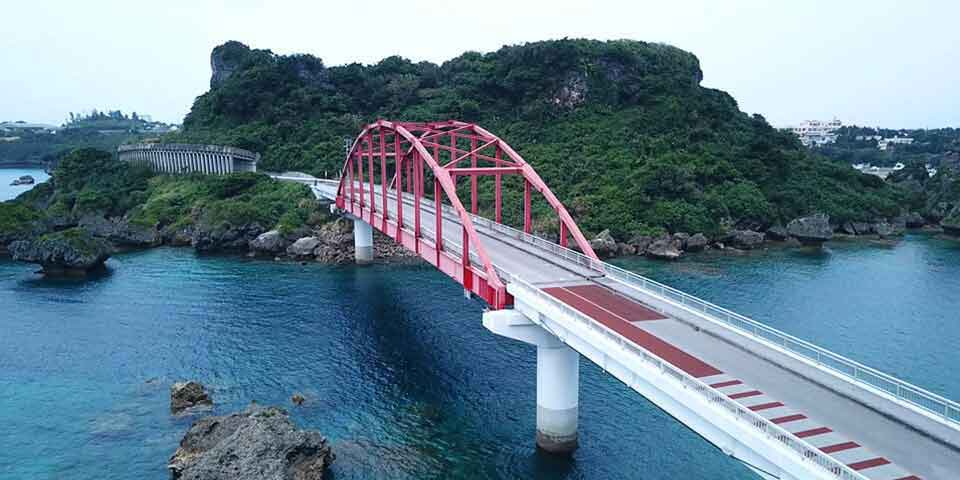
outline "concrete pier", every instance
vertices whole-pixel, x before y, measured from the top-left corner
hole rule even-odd
[[[578,436],[577,431],[578,423],[579,353],[557,340],[556,345],[537,345],[537,424],[536,441],[538,447],[548,452],[565,454],[573,452],[578,447]]]
[[[547,452],[557,454],[570,454],[578,448],[579,380],[579,354],[554,335],[532,322],[521,313],[515,310],[486,311],[483,316],[483,323],[486,328],[496,334],[537,346],[537,410],[536,443],[539,448]]]
[[[354,219],[354,223],[355,259],[357,263],[363,264],[372,262],[374,258],[373,243],[373,231],[371,225],[359,219]]]

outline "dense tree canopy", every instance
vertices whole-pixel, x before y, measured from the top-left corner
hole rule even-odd
[[[619,237],[654,230],[718,233],[728,224],[762,228],[807,213],[823,211],[840,221],[898,214],[898,193],[878,180],[804,150],[792,135],[772,128],[761,116],[743,114],[728,93],[700,86],[702,75],[696,56],[667,45],[624,40],[607,42],[566,39],[506,47],[488,54],[469,52],[439,65],[391,56],[373,65],[324,66],[321,60],[308,55],[282,56],[230,42],[214,50],[214,79],[211,90],[198,98],[175,141],[229,144],[263,153],[261,169],[305,171],[320,175],[336,171],[343,162],[343,138],[355,136],[363,125],[379,118],[419,121],[457,119],[478,122],[507,141],[536,168],[559,197],[573,209],[581,226],[592,233],[608,227]],[[509,200],[513,209],[519,207],[519,197]]]

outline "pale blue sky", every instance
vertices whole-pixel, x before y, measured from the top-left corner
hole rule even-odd
[[[560,37],[625,38],[668,43],[688,50],[700,57],[705,85],[729,91],[748,113],[761,113],[776,126],[789,125],[805,119],[839,117],[846,123],[904,127],[960,126],[960,26],[960,0],[771,1],[635,1],[479,0],[474,2],[278,1],[36,1],[4,2],[0,14],[0,119],[61,123],[69,111],[114,108],[150,114],[157,120],[180,122],[195,97],[208,90],[209,51],[230,38],[280,53],[311,52],[330,66],[354,61],[370,63],[396,53],[415,60],[442,62],[466,50],[491,51],[503,45]]]

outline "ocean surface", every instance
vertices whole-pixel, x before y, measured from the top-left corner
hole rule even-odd
[[[535,403],[535,349],[494,335],[481,326],[482,303],[462,298],[462,288],[427,265],[334,266],[289,264],[224,256],[200,256],[188,249],[163,248],[115,255],[106,274],[86,280],[48,280],[35,274],[36,266],[0,261],[0,479],[167,479],[166,462],[194,418],[169,415],[169,384],[180,379],[197,379],[210,386],[218,414],[239,410],[252,401],[287,406],[298,425],[319,430],[330,438],[337,457],[333,467],[334,479],[408,478],[669,479],[756,479],[753,474],[586,360],[581,365],[580,448],[571,460],[538,453],[534,447]],[[955,339],[960,338],[960,243],[912,234],[899,243],[837,243],[823,251],[777,250],[746,255],[702,254],[671,263],[619,258],[618,263],[955,398],[960,397],[960,377],[952,370],[960,361]],[[302,407],[292,407],[289,398],[298,391],[308,399]]]
[[[45,181],[50,177],[41,169],[33,168],[0,168],[0,202],[11,199],[33,187],[33,185],[27,185],[13,186],[9,184],[14,180],[23,175],[30,175],[35,178],[37,183]]]

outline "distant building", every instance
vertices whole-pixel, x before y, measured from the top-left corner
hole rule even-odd
[[[29,123],[21,121],[17,121],[15,122],[0,122],[0,130],[8,132],[21,131],[55,133],[59,128],[53,125],[34,123]]]
[[[913,143],[914,139],[909,137],[902,137],[896,136],[892,138],[887,138],[879,139],[877,143],[878,149],[882,151],[887,150],[890,145],[909,145]]]
[[[811,120],[805,121],[798,126],[796,126],[788,129],[798,136],[802,144],[807,147],[818,146],[835,143],[838,136],[837,132],[842,126],[842,122],[835,118],[830,121]]]

